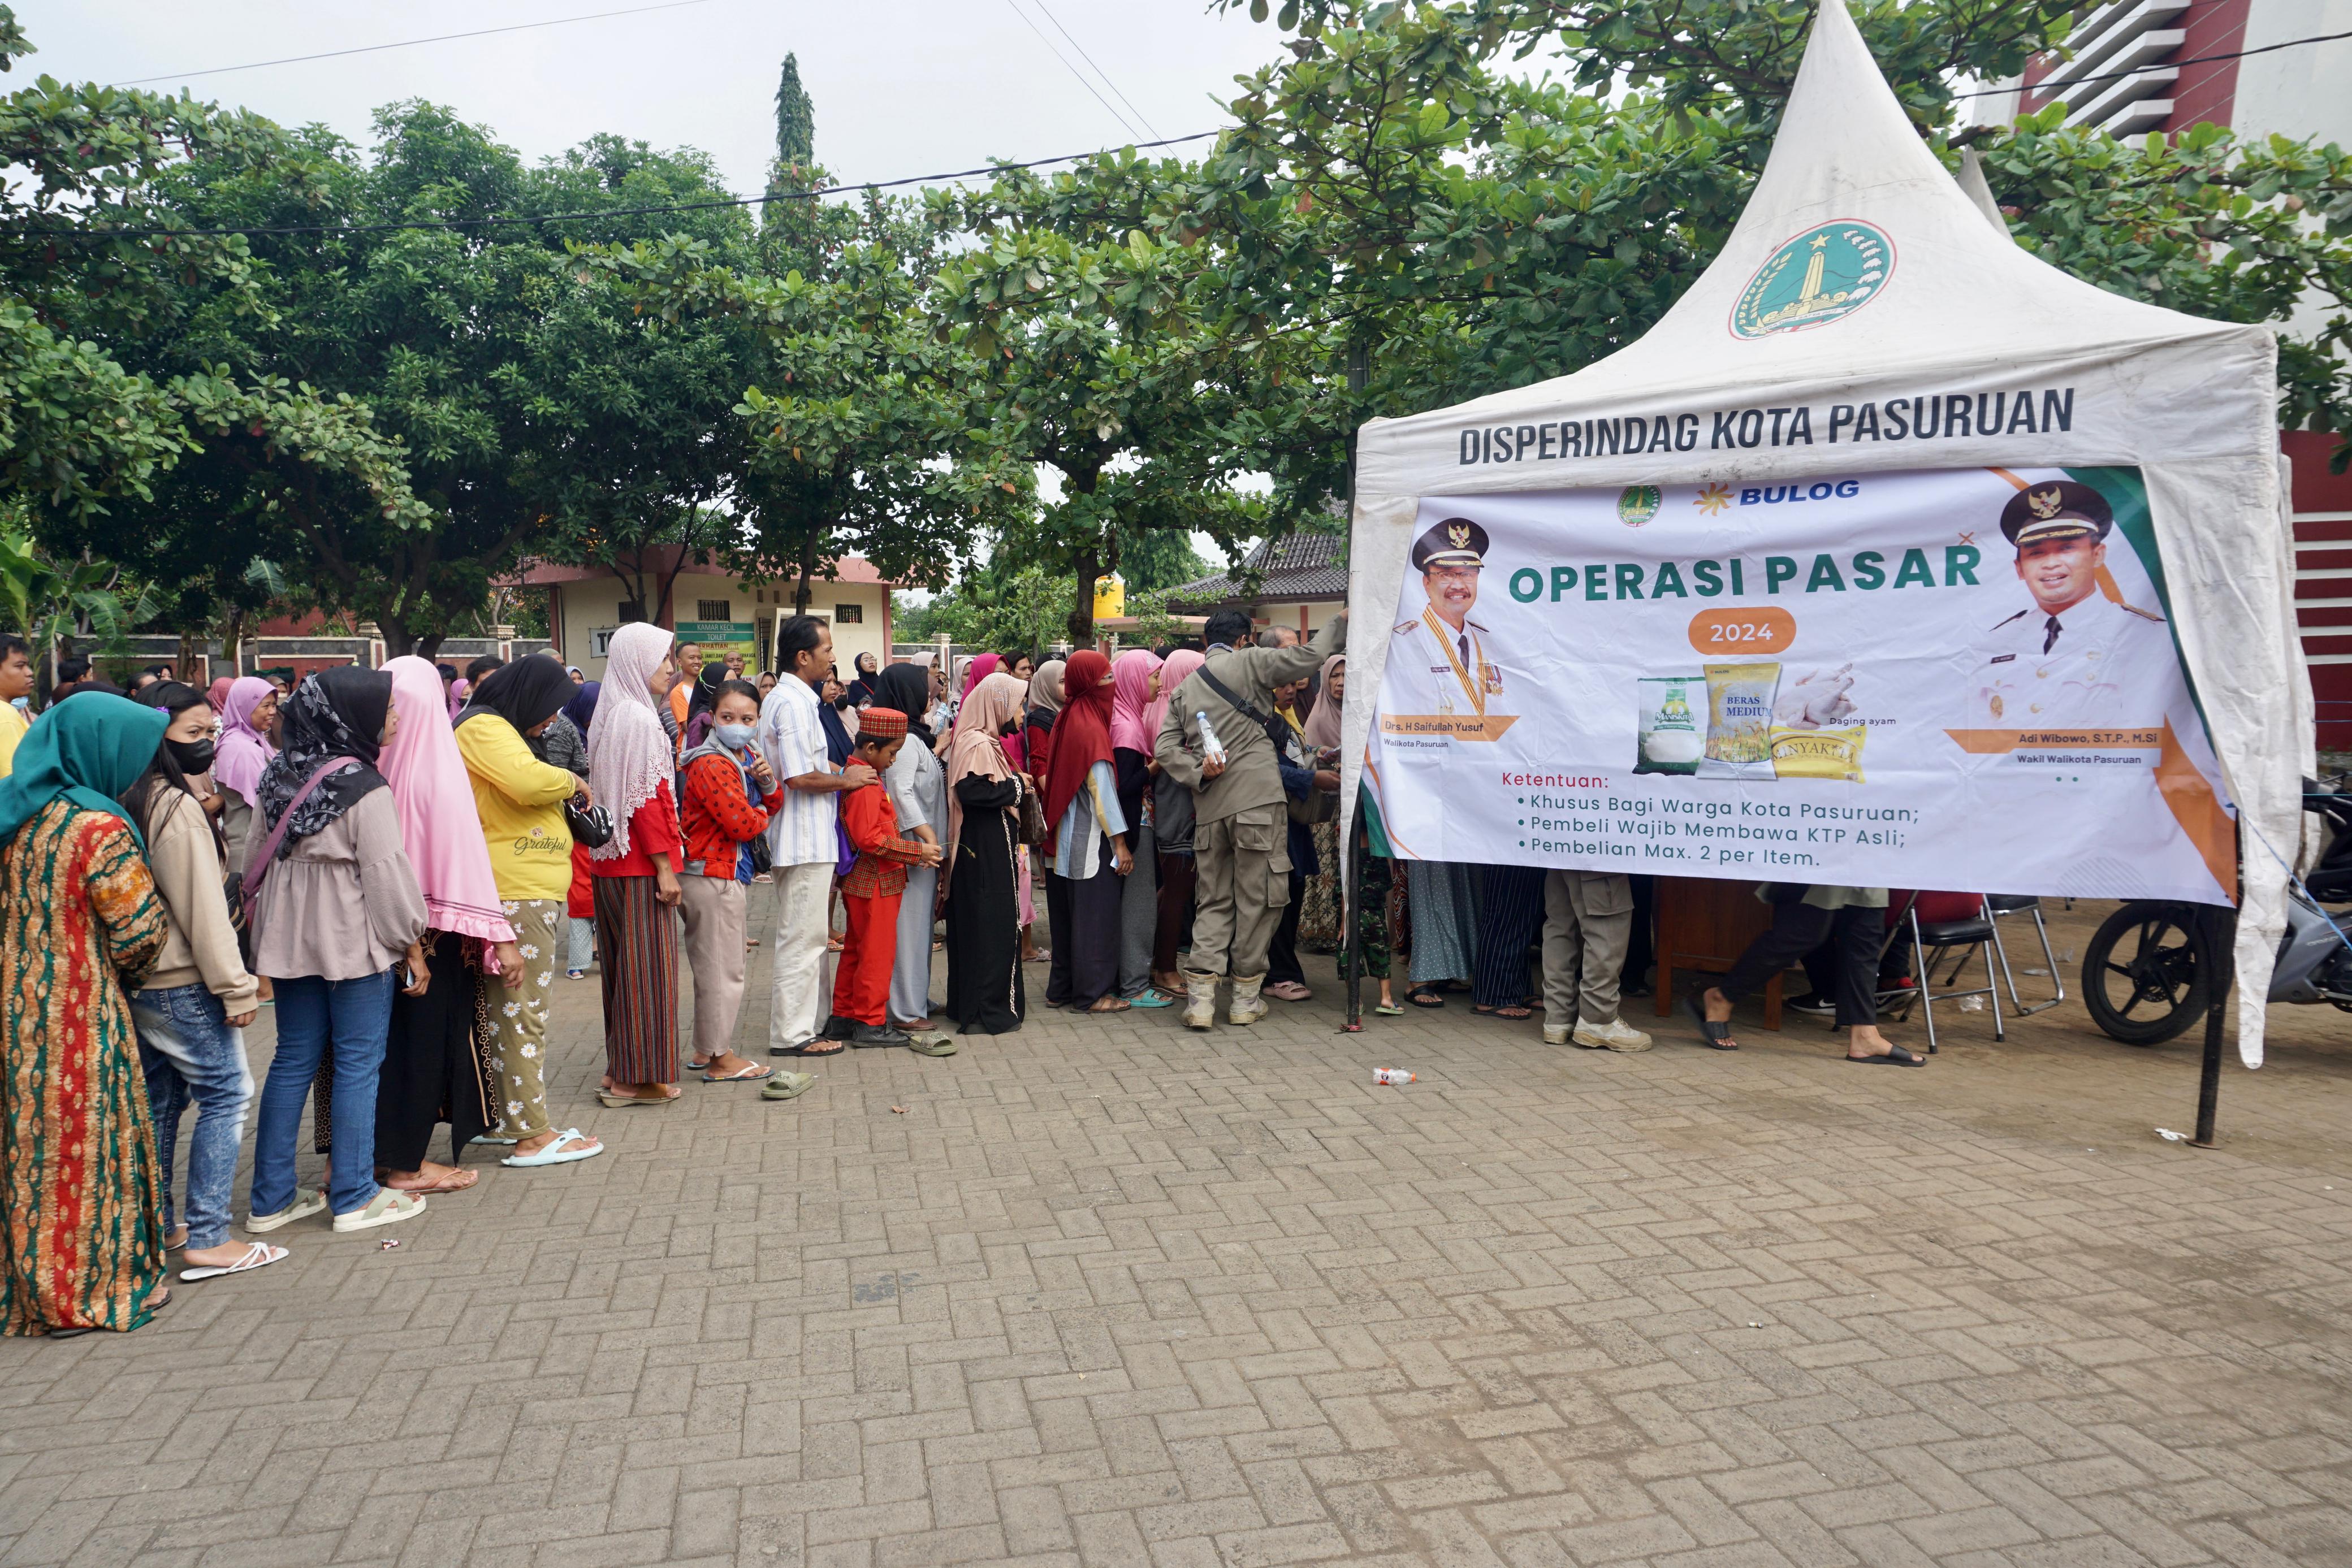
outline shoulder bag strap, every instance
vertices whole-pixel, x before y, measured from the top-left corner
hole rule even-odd
[[[265,841],[263,852],[256,862],[252,875],[243,883],[240,890],[247,920],[257,902],[258,890],[275,859],[296,810],[328,776],[345,768],[360,766],[356,759],[349,757],[331,758],[314,772],[292,798]]]
[[[1279,756],[1287,738],[1286,727],[1279,718],[1270,717],[1237,695],[1213,674],[1205,662],[1195,673],[1212,691],[1236,711],[1255,723],[1263,729]]]

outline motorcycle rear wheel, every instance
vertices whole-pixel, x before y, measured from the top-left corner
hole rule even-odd
[[[2207,1011],[2212,980],[2198,961],[2200,915],[2194,904],[2137,900],[2117,909],[2101,925],[2085,950],[2082,972],[2083,997],[2095,1024],[2117,1041],[2137,1047],[2153,1047],[2178,1037]]]

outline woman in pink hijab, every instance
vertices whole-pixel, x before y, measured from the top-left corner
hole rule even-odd
[[[1152,756],[1156,730],[1147,728],[1147,716],[1160,695],[1162,660],[1148,650],[1135,649],[1121,653],[1113,664],[1112,758],[1121,810],[1132,827],[1133,867],[1121,890],[1118,993],[1137,1008],[1172,1006],[1176,996],[1156,985],[1151,972],[1158,912],[1157,862],[1152,803],[1158,766]]]
[[[1192,899],[1196,881],[1190,793],[1171,776],[1161,773],[1154,777],[1154,841],[1157,888],[1151,973],[1154,985],[1170,994],[1181,994],[1183,984],[1177,964],[1185,908]],[[1170,653],[1159,671],[1159,689],[1144,712],[1143,729],[1154,744],[1177,688],[1204,663],[1203,653],[1186,647]]]
[[[378,765],[397,806],[405,850],[426,904],[430,927],[425,936],[430,983],[424,995],[394,1001],[377,1101],[376,1151],[383,1185],[412,1193],[454,1192],[475,1186],[479,1173],[455,1167],[466,1145],[497,1127],[499,1081],[478,1049],[477,1021],[480,988],[519,984],[525,970],[513,927],[503,913],[467,774],[454,736],[438,672],[425,659],[402,656],[386,663],[400,718],[394,739],[381,752]],[[445,1107],[452,1131],[452,1164],[441,1166],[424,1157]]]
[[[276,685],[259,676],[243,676],[231,681],[220,701],[221,729],[212,771],[214,783],[224,799],[221,824],[232,854],[231,865],[242,866],[262,773],[278,751],[267,737],[279,699]]]

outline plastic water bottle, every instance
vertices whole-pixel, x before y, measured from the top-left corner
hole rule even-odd
[[[1226,751],[1217,736],[1205,710],[1196,710],[1196,721],[1202,733],[1205,761],[1222,765],[1226,759]]]
[[[1416,1082],[1416,1074],[1407,1070],[1386,1068],[1377,1068],[1372,1078],[1376,1085],[1405,1085]]]

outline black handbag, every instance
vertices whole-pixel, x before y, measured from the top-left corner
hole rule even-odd
[[[593,850],[607,844],[614,836],[615,827],[608,811],[601,806],[580,807],[575,797],[564,804],[565,821],[576,843]]]
[[[1020,802],[1018,807],[1020,843],[1025,846],[1043,846],[1047,841],[1047,831],[1040,793],[1024,779],[1021,784]]]

